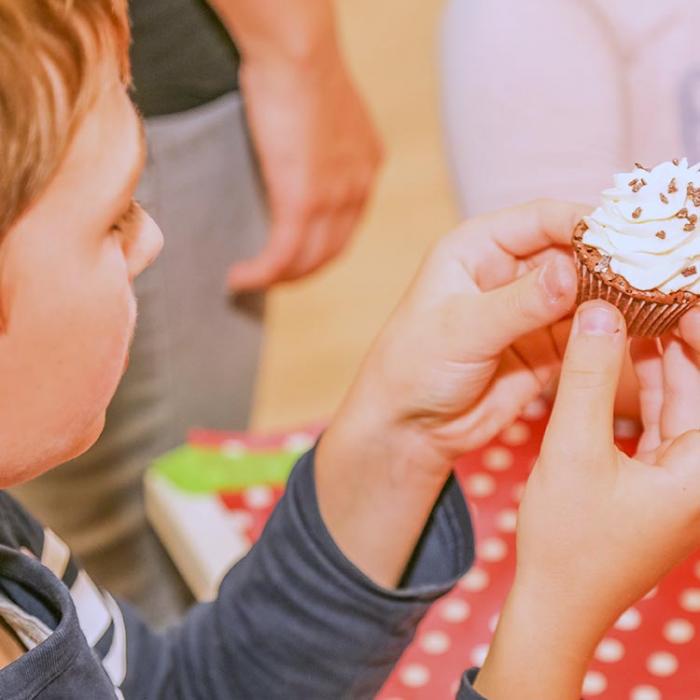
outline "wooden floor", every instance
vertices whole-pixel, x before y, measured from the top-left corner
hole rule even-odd
[[[271,293],[268,326],[253,421],[255,429],[287,428],[329,417],[348,386],[364,353],[415,271],[430,243],[456,223],[456,211],[451,200],[440,135],[437,69],[437,36],[442,0],[337,0],[341,32],[351,67],[368,100],[385,141],[387,159],[376,196],[350,250],[340,261],[310,280]]]

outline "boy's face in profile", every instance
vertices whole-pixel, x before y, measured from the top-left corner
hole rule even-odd
[[[9,231],[0,246],[0,488],[24,481],[86,450],[102,431],[105,411],[123,372],[135,321],[135,305],[131,282],[158,255],[163,239],[155,223],[131,200],[144,162],[143,129],[114,67],[112,85],[106,87],[80,128],[55,178],[43,194]]]

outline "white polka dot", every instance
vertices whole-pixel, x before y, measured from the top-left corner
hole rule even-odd
[[[482,498],[490,495],[496,490],[496,483],[493,477],[484,473],[476,473],[466,478],[465,487],[469,496],[476,498]]]
[[[233,524],[238,529],[245,530],[251,527],[253,523],[253,518],[251,514],[244,510],[235,509],[229,512],[229,517]]]
[[[623,418],[616,418],[614,422],[614,433],[616,438],[623,439],[630,439],[636,437],[640,432],[639,424],[635,420]]]
[[[231,457],[239,457],[247,452],[245,444],[241,440],[233,439],[229,439],[221,443],[220,450],[224,455]]]
[[[519,504],[522,499],[526,486],[526,482],[521,482],[514,485],[512,491],[512,497],[515,502]]]
[[[585,695],[598,695],[605,691],[607,687],[607,679],[602,673],[595,671],[589,671],[584,678],[583,691]]]
[[[291,451],[302,452],[306,451],[312,447],[314,443],[314,438],[306,433],[294,433],[286,438],[283,445],[284,449]]]
[[[482,591],[488,587],[490,580],[487,572],[477,566],[475,566],[461,579],[459,584],[461,588],[474,593]]]
[[[474,647],[470,656],[470,659],[473,665],[479,667],[483,666],[484,663],[488,654],[489,648],[489,644],[481,644]]]
[[[522,416],[527,419],[533,420],[537,420],[544,417],[546,415],[548,408],[546,402],[541,399],[537,399],[526,405],[522,413]]]
[[[658,591],[658,586],[656,586],[650,590],[643,598],[643,600],[648,600],[653,598],[657,595]]]
[[[687,612],[700,612],[700,589],[695,588],[685,589],[681,595],[680,604]]]
[[[630,696],[630,700],[661,700],[662,697],[660,692],[653,686],[644,685],[635,687],[631,692]]]
[[[256,486],[247,489],[244,493],[244,499],[249,508],[256,509],[262,509],[270,506],[273,500],[273,494],[271,489],[266,486]]]
[[[483,561],[490,562],[497,562],[502,560],[506,557],[508,549],[506,543],[501,539],[496,537],[492,537],[484,540],[477,548],[477,554]]]
[[[673,619],[666,623],[663,630],[663,634],[666,640],[675,644],[685,644],[692,640],[695,634],[695,628],[689,621],[682,619]]]
[[[512,453],[508,448],[496,446],[485,450],[483,457],[483,462],[486,467],[487,468],[493,471],[504,471],[508,469],[512,466],[514,459]]]
[[[611,638],[606,638],[600,642],[595,653],[595,658],[604,663],[614,663],[623,658],[625,651],[623,644],[618,640]]]
[[[648,671],[654,675],[661,677],[666,677],[674,674],[678,668],[678,660],[674,655],[668,652],[657,652],[648,657],[646,666]]]
[[[641,616],[638,610],[634,608],[630,608],[622,614],[615,624],[616,629],[624,631],[630,631],[638,628],[641,623]]]
[[[507,445],[512,446],[517,446],[526,443],[530,437],[531,431],[528,425],[520,421],[518,421],[503,431],[500,437],[501,441]]]
[[[505,509],[499,513],[496,519],[496,525],[499,530],[504,533],[512,533],[516,531],[517,525],[517,511],[514,509]]]
[[[496,613],[490,618],[489,623],[489,628],[492,633],[494,633],[497,627],[500,617],[500,613]]]
[[[408,664],[400,672],[399,676],[402,683],[408,687],[415,688],[424,686],[430,681],[430,672],[426,667],[420,664]]]
[[[440,608],[440,614],[443,619],[449,622],[457,623],[463,621],[469,617],[471,610],[469,604],[464,600],[457,598],[454,598],[444,601]]]
[[[450,639],[448,635],[440,631],[433,631],[425,633],[421,638],[420,643],[421,648],[428,654],[433,655],[439,655],[444,653],[450,648]]]

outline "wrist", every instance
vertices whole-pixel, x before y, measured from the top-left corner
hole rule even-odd
[[[579,700],[585,674],[596,647],[606,628],[605,624],[598,624],[589,610],[576,610],[564,592],[553,592],[550,587],[525,585],[516,579],[502,612],[487,659],[477,679],[476,689],[491,700],[503,700],[517,696],[525,700]]]
[[[244,26],[238,26],[237,18],[232,18],[230,23],[233,27],[233,34],[243,62],[243,66],[273,66],[277,69],[281,68],[301,70],[313,70],[318,67],[340,60],[340,52],[332,7],[327,0],[304,1],[304,11],[281,11],[276,7],[277,20],[267,17],[263,20],[252,21]],[[271,15],[273,10],[267,10]]]
[[[391,588],[398,584],[413,553],[431,512],[450,472],[450,465],[423,444],[422,440],[411,432],[383,420],[372,403],[346,403],[319,442],[316,454],[315,473],[319,507],[326,526],[339,547],[353,563],[378,584]]]

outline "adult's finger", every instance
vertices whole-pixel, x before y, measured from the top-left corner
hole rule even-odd
[[[556,459],[566,457],[569,461],[588,465],[609,463],[608,457],[614,448],[613,423],[614,402],[626,350],[626,330],[623,318],[617,309],[601,300],[584,303],[577,311],[565,355],[555,402],[543,445],[543,453],[548,453]]]
[[[301,252],[304,241],[304,227],[300,224],[294,225],[274,225],[264,249],[254,258],[237,263],[230,269],[227,280],[229,289],[233,292],[242,292],[266,289],[278,282],[285,280],[289,269],[293,266]]]
[[[575,300],[577,280],[572,261],[556,257],[550,260],[541,268],[534,270],[504,286],[486,293],[469,295],[463,309],[463,330],[465,334],[465,351],[473,361],[492,358],[523,336],[556,322],[571,310]]]

